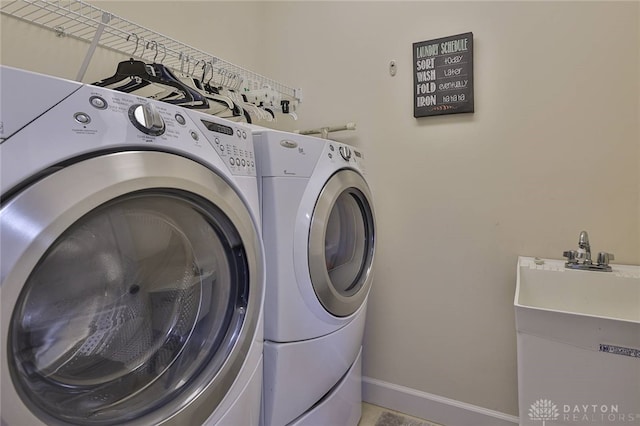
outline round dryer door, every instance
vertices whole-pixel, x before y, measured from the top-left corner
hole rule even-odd
[[[325,309],[334,315],[342,317],[353,314],[363,303],[371,286],[372,276],[372,267],[375,245],[375,219],[372,206],[372,197],[367,184],[361,175],[351,170],[340,170],[329,179],[323,188],[315,206],[311,223],[309,238],[309,270],[314,291]]]
[[[3,263],[8,249],[13,253],[2,268],[3,310],[5,297],[12,298],[9,322],[3,317],[3,334],[6,344],[6,365],[15,389],[25,405],[46,424],[118,425],[137,420],[146,424],[157,424],[170,417],[205,420],[231,387],[255,335],[261,296],[260,245],[249,213],[232,188],[210,170],[185,158],[154,152],[128,152],[93,158],[62,169],[28,187],[2,207],[1,220]],[[199,405],[201,414],[195,415],[191,406]]]

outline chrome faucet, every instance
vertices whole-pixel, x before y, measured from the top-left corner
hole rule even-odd
[[[590,244],[588,235],[586,231],[582,231],[579,236],[579,240],[578,245],[579,248],[577,258],[583,262],[581,263],[588,264],[592,264]]]
[[[591,255],[591,249],[588,235],[586,231],[582,231],[579,237],[578,250],[572,250],[563,252],[563,256],[567,258],[565,265],[566,268],[586,270],[605,271],[609,272],[613,270],[608,263],[615,258],[613,254],[604,252],[599,252],[596,265],[593,263]]]

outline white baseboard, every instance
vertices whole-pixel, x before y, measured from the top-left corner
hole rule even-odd
[[[409,415],[438,423],[447,426],[513,426],[519,424],[519,418],[514,416],[428,393],[363,376],[362,380],[363,392],[363,401],[404,413]]]

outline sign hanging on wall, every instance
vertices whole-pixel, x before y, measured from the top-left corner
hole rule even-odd
[[[414,117],[420,117],[449,114],[474,112],[473,77],[473,33],[469,32],[463,34],[414,43],[413,48],[414,70]]]

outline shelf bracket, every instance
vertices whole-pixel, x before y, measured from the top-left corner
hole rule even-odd
[[[111,14],[107,12],[103,12],[101,22],[98,26],[95,33],[92,41],[86,54],[83,62],[77,74],[76,81],[81,82],[84,77],[87,70],[90,62],[99,42],[106,25],[110,22],[111,18]]]

